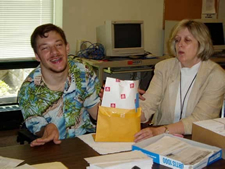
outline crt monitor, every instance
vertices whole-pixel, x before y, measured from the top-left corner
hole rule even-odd
[[[104,25],[97,27],[96,31],[97,35],[97,43],[101,43],[104,46],[107,58],[108,57],[122,57],[138,55],[144,55],[144,37],[143,33],[144,29],[143,21],[137,21],[131,20],[133,21],[105,21]]]
[[[205,22],[204,24],[208,27],[211,37],[213,44],[214,45],[225,45],[224,40],[224,36],[223,23],[221,22]]]
[[[222,20],[216,19],[198,19],[200,20],[196,20],[202,22],[208,27],[211,37],[215,53],[216,52],[220,52],[224,50],[225,50],[225,41],[224,26],[224,22]]]

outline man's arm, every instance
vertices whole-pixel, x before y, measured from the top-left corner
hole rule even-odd
[[[97,120],[98,109],[100,105],[100,103],[97,104],[93,107],[88,109],[88,111],[91,116],[94,120]]]

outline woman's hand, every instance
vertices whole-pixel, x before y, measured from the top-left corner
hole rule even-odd
[[[161,134],[165,133],[166,129],[166,127],[165,126],[161,126],[159,127],[148,127],[143,129],[137,133],[136,133],[134,137],[135,137],[135,142],[138,142],[145,139]],[[184,126],[182,121],[179,121],[179,122],[167,125],[166,124],[167,128],[168,131],[170,135],[171,134],[172,134],[176,136],[183,137],[184,131]]]
[[[145,139],[158,135],[164,133],[165,129],[164,127],[148,127],[143,129],[134,135],[135,139],[134,141],[136,142],[139,142]]]

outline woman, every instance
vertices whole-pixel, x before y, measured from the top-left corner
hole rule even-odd
[[[146,99],[140,103],[144,115],[145,123],[154,114],[152,121],[154,125],[161,127],[149,127],[142,130],[135,135],[135,142],[163,133],[178,134],[191,134],[192,130],[192,122],[208,119],[218,118],[219,116],[223,101],[225,92],[225,72],[220,66],[209,59],[213,52],[213,48],[209,32],[206,26],[202,23],[191,20],[183,20],[176,25],[172,32],[169,42],[169,51],[175,58],[168,59],[161,62],[156,65],[155,68],[154,76],[146,93],[143,95]]]

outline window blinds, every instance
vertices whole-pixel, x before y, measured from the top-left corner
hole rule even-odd
[[[20,59],[24,59],[34,57],[34,53],[31,47],[30,42],[30,37],[35,28],[39,25],[47,23],[53,23],[54,10],[53,8],[54,4],[54,0],[0,0],[0,59],[16,59],[16,60]]]

